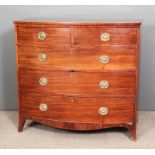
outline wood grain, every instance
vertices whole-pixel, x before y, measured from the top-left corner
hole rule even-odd
[[[106,28],[97,28],[97,30],[94,26],[93,28],[74,28],[73,31],[73,36],[74,38],[73,45],[78,46],[91,46],[98,45],[102,46],[107,45],[133,45],[137,44],[137,29],[135,28],[110,28],[112,27]],[[103,42],[100,38],[103,33],[105,33],[105,32],[110,34],[110,40],[106,42]]]
[[[30,117],[34,117],[50,119],[57,120],[64,122],[70,122],[89,123],[87,122],[94,123],[99,123],[112,124],[125,123],[132,122],[133,116],[133,106],[134,102],[133,98],[98,98],[88,97],[90,98],[80,97],[61,96],[59,95],[55,96],[51,95],[39,94],[33,92],[25,91],[21,91],[21,100],[22,102],[21,106],[21,110],[24,115],[28,115]],[[99,108],[102,107],[107,107],[109,111],[107,115],[103,116],[99,114]],[[48,107],[47,111],[40,111],[39,107],[40,103],[46,103]]]
[[[62,50],[47,48],[40,48],[32,47],[20,46],[18,47],[19,53],[19,62],[20,66],[24,66],[36,69],[44,69],[59,70],[63,70],[70,71],[68,70],[83,71],[95,71],[99,72],[110,71],[135,71],[136,69],[136,48],[131,46],[127,47],[129,48],[123,47],[117,47],[113,46],[107,47],[108,46],[103,47],[99,47],[88,49],[82,49],[78,48]],[[107,55],[109,58],[109,63],[105,64],[104,64],[100,62],[100,57],[103,55]],[[39,54],[40,54],[42,53],[46,54],[47,60],[43,62],[39,60]]]
[[[17,44],[31,45],[40,46],[45,46],[45,47],[49,46],[56,47],[65,47],[69,46],[70,42],[70,29],[66,28],[40,28],[22,27],[17,27]],[[38,37],[38,33],[40,32],[45,32],[46,34],[46,39],[44,40],[39,40]]]
[[[134,73],[130,73],[126,74],[117,72],[109,73],[111,72],[105,73],[101,73],[81,72],[73,72],[57,71],[53,72],[49,70],[31,70],[23,68],[22,70],[20,67],[19,71],[19,75],[20,89],[30,89],[36,92],[50,92],[58,94],[97,94],[95,95],[100,94],[114,96],[132,95],[132,97],[134,93],[134,89],[135,85],[134,84],[135,80]],[[105,80],[109,82],[109,88],[105,89],[100,88],[99,83],[104,80]],[[41,78],[43,77],[47,78],[48,82],[49,83],[45,86],[41,86],[39,83],[39,79]]]

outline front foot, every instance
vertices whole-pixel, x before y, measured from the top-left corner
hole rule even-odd
[[[129,130],[131,140],[134,141],[136,141],[137,137],[136,134],[136,127],[134,126],[132,126]]]
[[[24,117],[23,116],[19,116],[19,121],[18,132],[22,132],[23,128],[25,124],[25,120],[26,121]]]

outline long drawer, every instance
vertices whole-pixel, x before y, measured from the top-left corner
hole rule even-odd
[[[17,44],[21,44],[33,46],[43,46],[45,47],[50,46],[54,48],[61,48],[70,46],[70,29],[68,28],[51,28],[33,27],[17,27]]]
[[[103,72],[98,73],[86,72],[70,72],[60,71],[40,70],[36,70],[23,68],[19,68],[19,85],[20,89],[28,89],[32,90],[36,92],[50,92],[58,94],[94,94],[112,96],[120,96],[124,97],[129,95],[133,96],[135,91],[135,72],[126,72],[128,73],[120,72]]]
[[[87,98],[83,97],[76,97],[72,98],[67,96],[61,96],[57,95],[55,96],[47,94],[39,94],[28,91],[21,91],[21,101],[20,99],[21,104],[20,111],[21,109],[21,114],[23,114],[29,117],[43,118],[69,122],[85,122],[93,123],[93,122],[109,124],[121,123],[125,123],[132,122],[133,118],[134,104],[134,99],[132,98],[99,98],[91,97]]]
[[[19,65],[24,66],[28,66],[32,68],[41,69],[47,69],[45,68],[56,70],[80,70],[86,71],[84,70],[99,71],[134,71],[136,68],[136,58],[135,54],[136,52],[136,48],[130,46],[128,47],[124,46],[120,47],[110,46],[101,47],[89,49],[80,49],[82,48],[73,49],[59,50],[47,48],[41,48],[33,47],[19,46],[18,48],[19,54],[18,52],[19,60]]]

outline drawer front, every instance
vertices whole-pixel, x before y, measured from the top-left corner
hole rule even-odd
[[[28,27],[17,27],[17,43],[20,44],[28,45],[33,46],[45,46],[45,47],[49,46],[62,48],[64,46],[69,46],[70,42],[70,29],[68,28],[44,28],[32,27],[34,28]]]
[[[19,80],[20,88],[23,89],[30,89],[36,92],[50,92],[60,94],[92,94],[116,96],[120,96],[133,95],[134,93],[134,83],[135,79],[134,72],[124,73],[115,72],[111,73],[106,73],[78,72],[73,72],[55,71],[55,72],[48,70],[31,70],[24,68],[20,68],[19,71]]]
[[[19,64],[24,66],[28,66],[32,68],[42,69],[47,68],[55,70],[81,70],[86,71],[84,70],[99,71],[134,71],[136,68],[136,49],[131,47],[115,47],[115,46],[99,48],[87,49],[80,49],[70,50],[72,49],[64,50],[56,50],[48,48],[39,48],[31,47],[19,46],[18,48]]]
[[[91,123],[93,122],[109,124],[117,123],[121,123],[132,122],[133,117],[134,105],[134,100],[131,98],[96,98],[92,97],[90,98],[76,97],[70,98],[72,97],[62,96],[54,96],[46,94],[38,94],[26,91],[21,91],[21,113],[30,117],[34,117],[47,118],[55,120],[64,121],[69,122],[67,121],[78,122],[87,122]],[[103,110],[106,109],[106,111]]]
[[[82,28],[74,28],[73,34],[74,36],[74,45],[85,45],[89,46],[100,45],[136,45],[137,43],[137,29],[135,28],[114,28],[106,27],[108,28],[102,27],[86,27]]]

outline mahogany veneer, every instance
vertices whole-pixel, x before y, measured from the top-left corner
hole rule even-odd
[[[113,127],[125,127],[129,129],[132,139],[136,140],[137,106],[138,80],[140,33],[140,23],[74,23],[52,22],[37,22],[15,21],[17,56],[17,68],[19,100],[19,126],[18,130],[22,131],[26,120],[29,119],[54,127],[71,130],[94,130]]]

